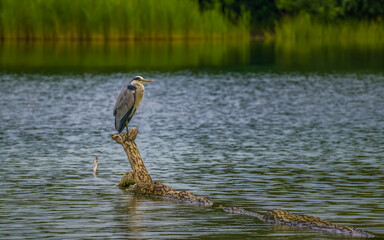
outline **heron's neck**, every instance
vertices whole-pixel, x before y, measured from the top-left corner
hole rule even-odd
[[[138,88],[140,88],[144,90],[144,85],[137,81],[132,81],[131,84]]]

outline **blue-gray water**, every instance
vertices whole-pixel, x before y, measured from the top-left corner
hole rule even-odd
[[[230,215],[213,208],[203,208],[186,204],[126,194],[116,187],[123,173],[131,168],[122,147],[109,138],[109,134],[114,132],[112,109],[119,91],[135,74],[156,80],[146,85],[145,97],[130,125],[138,128],[139,134],[136,141],[147,168],[153,179],[178,189],[187,190],[228,206],[238,206],[261,213],[274,208],[288,209],[295,213],[316,216],[339,223],[351,225],[384,237],[384,77],[382,73],[352,72],[281,72],[248,70],[234,71],[215,68],[213,72],[206,68],[189,70],[179,71],[139,71],[117,72],[47,73],[37,71],[33,73],[3,72],[0,78],[0,239],[7,239],[132,239],[339,239],[340,237],[319,232],[263,223],[247,216]],[[97,177],[92,176],[93,158],[96,154],[99,159],[99,173]]]

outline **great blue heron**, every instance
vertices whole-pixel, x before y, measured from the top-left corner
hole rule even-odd
[[[115,126],[116,130],[120,133],[123,131],[124,127],[127,127],[127,133],[128,131],[128,124],[138,107],[144,95],[144,88],[143,83],[150,82],[155,82],[152,80],[146,80],[140,76],[135,76],[137,77],[133,78],[129,85],[124,86],[124,87],[117,98],[114,108],[113,113],[115,117]]]

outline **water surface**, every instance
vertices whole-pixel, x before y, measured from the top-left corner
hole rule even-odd
[[[0,42],[0,71],[11,72],[64,73],[73,72],[78,73],[91,72],[106,73],[148,71],[154,71],[171,72],[183,70],[202,71],[222,70],[226,71],[259,72],[293,72],[297,71],[304,72],[351,72],[382,73],[384,66],[384,43],[373,43],[359,44],[352,41],[344,41],[326,42],[319,41],[299,42],[286,41],[280,42],[217,41],[213,42],[195,41],[178,41],[170,42],[164,41],[154,42],[150,41],[136,42],[84,43],[53,42],[17,43]]]
[[[126,194],[116,187],[122,175],[130,166],[122,147],[109,138],[109,134],[114,132],[112,111],[116,97],[123,86],[135,75],[141,75],[157,81],[146,85],[145,99],[130,124],[138,128],[139,134],[136,141],[147,168],[153,178],[177,189],[190,191],[228,206],[238,206],[261,213],[274,208],[286,209],[299,214],[313,215],[338,223],[351,225],[384,237],[383,165],[384,127],[384,77],[375,64],[354,70],[347,63],[334,71],[327,63],[327,70],[310,71],[310,67],[283,68],[277,63],[288,56],[283,54],[277,60],[276,52],[258,45],[258,51],[244,52],[245,62],[234,61],[230,53],[215,65],[210,61],[193,65],[186,59],[172,70],[172,65],[161,67],[111,63],[111,67],[83,60],[80,53],[76,55],[73,69],[69,61],[52,65],[27,60],[22,64],[2,59],[2,73],[0,77],[0,153],[1,159],[0,180],[0,239],[70,239],[103,239],[107,238],[164,239],[339,239],[339,237],[325,233],[263,223],[247,216],[230,215],[213,208],[203,208],[186,204]],[[99,158],[99,173],[97,177],[92,176],[93,158],[96,154]],[[252,62],[260,51],[264,51],[265,62]],[[242,53],[241,49],[235,48],[231,53]],[[2,49],[3,54],[11,49]]]

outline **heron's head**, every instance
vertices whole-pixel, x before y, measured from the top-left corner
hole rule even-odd
[[[136,76],[136,77],[132,79],[131,83],[136,82],[141,84],[149,82],[155,82],[152,80],[147,80],[140,76]]]

